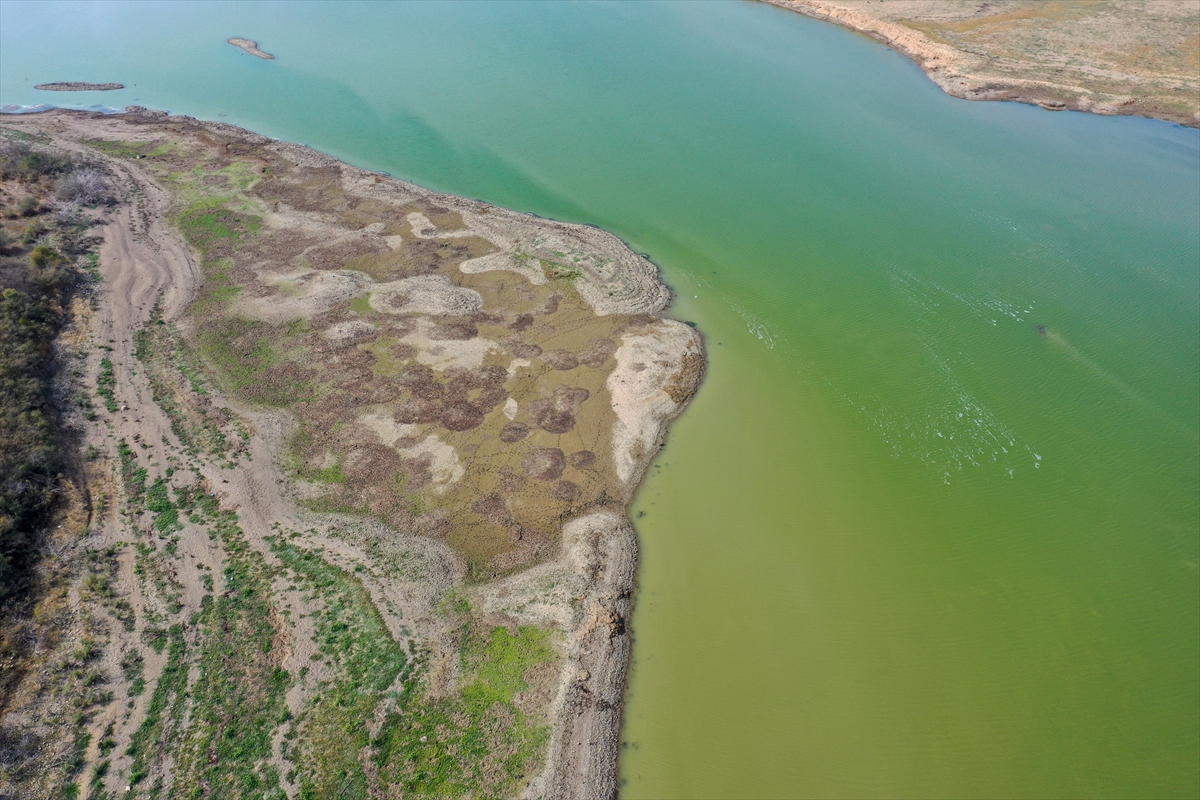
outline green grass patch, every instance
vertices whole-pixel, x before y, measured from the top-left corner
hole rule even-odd
[[[224,546],[226,557],[223,570],[224,592],[216,598],[206,597],[196,623],[203,642],[198,652],[198,678],[190,693],[192,702],[188,734],[177,753],[177,786],[207,786],[205,797],[283,799],[279,773],[270,763],[274,730],[286,716],[285,694],[293,679],[280,665],[270,588],[271,571],[259,554],[250,547],[232,512],[223,512],[215,521],[212,528]]]
[[[115,140],[83,139],[82,143],[111,156],[134,159],[148,155],[155,149],[152,143],[138,143]]]
[[[372,718],[377,707],[397,679],[411,672],[411,665],[370,598],[370,594],[355,576],[327,562],[317,553],[277,538],[271,540],[272,550],[288,570],[324,601],[321,610],[313,613],[320,650],[336,677],[321,689],[305,716],[296,762],[300,771],[301,798],[337,797],[351,800],[368,798],[368,784],[358,752],[370,743],[364,721]]]
[[[183,526],[179,520],[178,508],[169,496],[167,484],[161,477],[148,488],[146,495],[146,509],[156,514],[154,525],[158,531],[166,533],[178,530],[182,530]]]
[[[350,310],[359,315],[364,317],[373,313],[374,309],[370,306],[369,293],[356,298],[350,305]]]
[[[148,472],[146,468],[137,466],[137,455],[123,438],[118,443],[118,453],[121,477],[128,497],[131,503],[140,502],[145,491]]]
[[[382,377],[394,377],[400,374],[407,362],[394,356],[392,350],[394,346],[398,344],[398,339],[391,337],[382,337],[375,341],[361,347],[375,357],[375,361],[372,365],[372,371],[374,375]]]
[[[202,355],[211,363],[233,391],[243,393],[255,383],[264,370],[280,361],[280,357],[274,350],[268,337],[264,335],[266,328],[264,324],[241,317],[231,316],[222,320],[221,325],[209,327],[200,334],[199,342]]]
[[[317,475],[317,481],[324,483],[335,483],[340,484],[345,482],[346,478],[343,472],[340,464],[335,464],[319,471]]]
[[[195,203],[178,216],[177,223],[178,227],[190,244],[207,256],[224,244],[235,244],[243,235],[257,233],[261,227],[261,219],[255,216],[238,213],[225,207],[220,200],[206,200]]]
[[[105,357],[101,361],[101,370],[97,380],[97,394],[104,399],[105,408],[111,413],[117,412],[118,408],[115,400],[114,391],[116,383],[113,364],[109,358]]]
[[[577,269],[569,265],[551,260],[543,259],[539,259],[540,263],[549,278],[572,282],[579,278],[582,273]]]
[[[145,690],[144,667],[144,660],[136,650],[128,649],[122,655],[120,666],[125,680],[130,683],[129,696],[140,696]],[[165,646],[166,638],[164,633],[163,643]]]
[[[500,797],[517,795],[541,767],[551,728],[521,712],[513,700],[528,686],[525,676],[533,666],[558,658],[548,632],[533,626],[522,626],[515,636],[501,626],[482,636],[468,634],[462,646],[463,677],[458,695],[436,700],[428,697],[405,697],[397,712],[389,716],[376,742],[375,760],[382,780],[405,797]]]
[[[169,141],[159,145],[145,155],[146,157],[153,158],[176,154],[179,150],[179,146],[177,142],[173,141]]]
[[[173,625],[168,632],[168,659],[151,698],[144,720],[132,737],[126,754],[132,757],[129,782],[134,787],[146,778],[153,763],[164,758],[172,751],[177,727],[187,697],[188,665],[186,661],[187,649],[181,625]]]

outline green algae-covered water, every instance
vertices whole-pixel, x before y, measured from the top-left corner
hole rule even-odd
[[[674,312],[706,333],[711,362],[707,383],[673,433],[633,509],[643,548],[622,772],[624,797],[1038,796],[1198,796],[1200,776],[1200,132],[1166,124],[949,99],[900,56],[865,38],[767,6],[743,2],[604,4],[24,4],[0,3],[0,103],[142,104],[242,125],[443,190],[612,230],[659,263],[678,296]],[[54,80],[124,81],[126,91],[72,96],[34,92],[31,84]],[[230,35],[254,38],[278,60],[261,62],[223,43]]]

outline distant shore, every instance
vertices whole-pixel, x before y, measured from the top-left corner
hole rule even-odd
[[[53,82],[49,83],[39,84],[33,88],[40,90],[47,91],[107,91],[125,89],[124,85],[120,83],[103,83],[103,84],[80,82]]]
[[[1106,115],[1134,115],[1161,119],[1192,127],[1200,127],[1200,112],[1194,108],[1186,110],[1162,103],[1159,97],[1111,93],[1111,88],[1098,89],[1077,81],[1078,76],[1065,77],[1061,70],[1022,51],[1020,41],[1010,41],[1005,44],[1016,51],[1003,57],[1009,67],[1018,63],[1032,76],[1028,78],[996,74],[995,65],[1002,59],[998,54],[961,48],[933,38],[908,24],[881,18],[900,9],[900,4],[885,5],[823,0],[762,0],[772,5],[836,24],[871,37],[895,49],[916,63],[930,79],[948,94],[961,99],[1009,101],[1037,105],[1048,110],[1074,110]],[[981,21],[973,16],[970,20],[943,24],[948,27]],[[953,8],[948,4],[938,10],[948,14]],[[903,22],[917,24],[918,17]],[[993,13],[985,8],[980,14]]]
[[[268,60],[274,60],[276,57],[272,54],[259,49],[257,41],[242,38],[234,37],[227,40],[227,43],[239,48],[252,55],[261,59]]]

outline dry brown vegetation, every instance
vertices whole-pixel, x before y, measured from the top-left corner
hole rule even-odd
[[[81,385],[84,334],[92,311],[90,301],[96,239],[93,229],[109,197],[107,180],[95,163],[46,147],[45,139],[0,127],[0,796],[12,796],[16,786],[47,794],[81,769],[87,743],[77,722],[88,719],[110,696],[98,664],[105,625],[90,605],[125,612],[108,590],[110,574],[104,554],[84,547],[93,510],[103,508],[103,494],[95,484],[89,498],[87,474],[98,472],[86,462],[77,435],[85,417],[95,416],[88,393]]]
[[[597,315],[575,290],[577,253],[514,253],[547,274],[539,285],[508,271],[462,272],[460,265],[503,248],[464,226],[460,215],[419,198],[388,202],[347,192],[339,166],[297,167],[265,148],[223,141],[205,132],[140,144],[150,169],[179,195],[178,224],[199,255],[206,280],[185,321],[190,337],[229,391],[247,403],[292,411],[297,421],[289,457],[312,509],[368,513],[398,529],[444,539],[465,555],[478,579],[525,567],[552,554],[562,522],[592,508],[621,507],[629,490],[613,474],[611,433],[614,418],[606,384],[619,336],[657,322],[647,315]],[[687,400],[699,378],[696,364],[688,365],[671,391],[677,401]]]
[[[1050,109],[1076,109],[1105,114],[1130,114],[1162,118],[1192,126],[1200,125],[1200,3],[1187,0],[872,0],[766,0],[771,3],[849,27],[885,41],[912,58],[949,94],[969,99],[1012,100],[1038,104]]]
[[[11,702],[0,711],[0,746],[25,766],[0,774],[7,788],[29,797],[370,797],[611,796],[616,786],[616,744],[629,645],[628,620],[637,548],[623,508],[665,433],[702,378],[704,359],[698,333],[660,315],[668,297],[650,265],[598,230],[540,220],[413,187],[227,126],[137,110],[120,118],[65,111],[14,118],[11,126],[55,157],[94,158],[96,170],[53,185],[78,200],[110,187],[121,199],[104,220],[96,307],[69,338],[82,355],[76,384],[101,400],[85,433],[96,517],[73,519],[49,541],[69,557],[49,560],[52,592],[20,636],[37,648],[8,649]]]

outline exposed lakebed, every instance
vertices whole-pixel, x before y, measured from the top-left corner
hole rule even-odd
[[[623,769],[626,796],[937,795],[1192,795],[1197,790],[1200,641],[1196,410],[1200,396],[1200,142],[1197,132],[1147,120],[1111,119],[949,99],[897,54],[850,33],[765,6],[715,4],[537,6],[395,6],[355,19],[340,6],[310,4],[287,14],[256,4],[216,13],[176,6],[117,6],[103,19],[5,5],[0,102],[41,103],[32,84],[58,76],[120,78],[129,86],[94,102],[142,104],[242,125],[445,191],[611,230],[656,260],[679,295],[672,314],[696,322],[708,340],[709,376],[633,507],[643,552]],[[56,28],[63,44],[52,52],[11,38],[19,24]],[[258,37],[279,60],[249,59],[224,42],[232,29]]]

